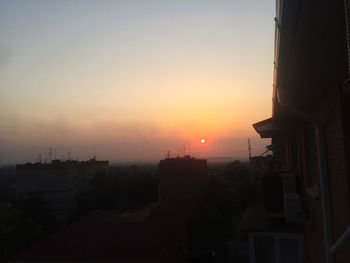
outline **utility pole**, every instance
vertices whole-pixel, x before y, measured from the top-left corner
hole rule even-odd
[[[248,137],[248,146],[249,158],[249,162],[251,158],[251,146],[250,137]]]

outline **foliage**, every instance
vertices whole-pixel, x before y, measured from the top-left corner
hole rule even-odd
[[[145,172],[138,172],[135,174],[131,175],[126,171],[122,169],[118,169],[109,175],[102,172],[95,175],[90,182],[91,190],[87,193],[78,197],[77,201],[79,214],[82,215],[94,209],[105,210],[112,210],[122,212],[133,210],[146,206],[149,203],[156,202],[158,198],[158,180],[152,174]]]
[[[254,204],[258,198],[257,187],[255,184],[250,182],[250,174],[247,166],[238,161],[229,163],[223,174],[218,174],[210,178],[206,195],[191,211],[188,221],[188,239],[190,253],[196,257],[191,259],[194,261],[203,262],[211,260],[213,250],[216,254],[215,258],[217,262],[226,262],[226,243],[230,237],[236,233],[234,231],[239,221],[239,215],[248,207]]]
[[[39,223],[37,219],[34,214],[31,216],[17,207],[12,207],[2,206],[0,209],[0,262],[6,262],[8,258],[9,258],[25,248],[33,244],[42,238],[43,238],[44,234],[43,225]],[[27,199],[27,204],[30,203]]]
[[[250,181],[250,174],[247,165],[238,161],[235,161],[228,164],[225,174],[226,181],[227,181],[238,195],[239,207],[242,213],[245,209],[245,208],[253,206],[256,202],[259,199],[260,195],[258,187],[255,183]]]

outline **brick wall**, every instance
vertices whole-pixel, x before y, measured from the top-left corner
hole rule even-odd
[[[326,148],[328,172],[330,199],[333,240],[334,242],[342,235],[350,221],[348,177],[346,173],[346,162],[344,148],[343,119],[341,108],[340,86],[328,90],[320,99],[319,102],[315,107],[315,114],[325,131]],[[306,232],[312,234],[311,228],[317,229],[323,232],[322,225],[322,211],[319,204],[321,200],[313,202],[314,216],[313,225],[305,228]],[[346,244],[336,255],[336,263],[348,263],[350,258],[350,245]],[[310,248],[315,247],[310,255],[316,255],[317,251],[317,247],[312,243],[316,241],[316,236],[322,236],[315,233],[315,237],[310,236],[310,242],[306,242]],[[321,262],[312,257],[309,262]]]

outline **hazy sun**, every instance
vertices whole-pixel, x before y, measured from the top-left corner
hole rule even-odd
[[[204,144],[205,143],[205,139],[201,139],[201,143]]]

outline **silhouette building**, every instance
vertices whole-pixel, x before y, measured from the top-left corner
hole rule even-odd
[[[272,117],[254,124],[254,128],[262,138],[272,138],[272,146],[275,163],[275,170],[273,174],[281,177],[283,193],[283,209],[285,221],[299,224],[304,230],[304,244],[305,260],[300,251],[299,256],[293,259],[289,258],[289,262],[345,263],[350,261],[349,223],[350,219],[350,89],[349,75],[350,71],[349,1],[338,0],[328,1],[282,1],[276,0],[275,50]],[[257,236],[251,238],[251,262],[286,262],[281,259],[283,245],[281,240],[274,236],[275,244],[263,251],[254,246],[258,241]],[[268,261],[261,261],[263,256],[267,257]]]
[[[50,163],[29,163],[16,165],[16,193],[18,198],[24,198],[29,197],[32,195],[39,195],[47,205],[58,223],[63,224],[68,220],[75,207],[75,196],[88,190],[89,180],[98,172],[107,172],[108,168],[108,161],[98,161],[94,159],[87,161],[66,161],[54,160]]]

